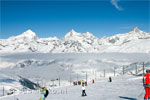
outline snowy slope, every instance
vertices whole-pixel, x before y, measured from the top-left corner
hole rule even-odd
[[[14,36],[7,39],[0,39],[0,53],[4,53],[25,52],[32,52],[51,53],[67,53],[71,52],[78,53],[90,53],[109,52],[134,52],[149,53],[150,51],[150,45],[149,47],[150,41],[150,34],[147,33],[140,30],[137,27],[127,33],[122,34],[118,34],[114,36],[110,37],[104,37],[100,39],[96,37],[90,33],[89,32],[85,33],[79,33],[73,30],[72,30],[65,35],[64,38],[60,39],[56,38],[57,37],[42,38],[38,38],[38,37],[35,33],[30,30],[28,30],[22,34],[18,36]]]
[[[86,90],[87,96],[85,97],[81,97],[81,86],[70,86],[59,88],[51,88],[50,93],[46,100],[143,100],[144,94],[144,90],[142,84],[142,77],[126,76],[121,76],[119,77],[114,77],[112,78],[113,82],[112,83],[108,82],[108,79],[103,79],[97,80],[95,84],[89,83],[87,87],[86,86]],[[2,100],[17,100],[18,97],[18,100],[37,100],[41,97],[40,96],[39,92],[35,91],[25,94],[13,95],[8,97],[4,97],[0,98]],[[61,95],[61,91],[63,91],[62,93]],[[67,88],[67,93],[66,91]]]
[[[150,68],[150,55],[145,53],[99,53],[101,54],[93,53],[67,53],[54,54],[46,53],[47,54],[39,53],[16,53],[14,54],[2,54],[0,57],[1,58],[0,63],[1,63],[0,70],[0,95],[2,95],[2,87],[6,87],[7,89],[6,94],[11,88],[16,89],[18,93],[22,92],[23,88],[23,84],[20,83],[20,75],[24,78],[28,79],[32,82],[41,84],[39,85],[41,86],[45,86],[49,88],[53,85],[53,82],[50,80],[55,80],[54,85],[59,86],[59,83],[57,79],[60,77],[61,81],[61,87],[67,86],[70,85],[70,77],[71,79],[71,84],[73,81],[80,80],[85,80],[86,78],[86,71],[87,73],[89,82],[93,79],[99,79],[104,78],[104,69],[105,71],[105,77],[107,78],[110,76],[114,76],[114,67],[115,69],[115,76],[119,76],[123,74],[122,69],[123,65],[125,67],[124,71],[125,75],[135,75],[136,69],[136,65],[137,67],[137,74],[140,75],[144,72],[142,71],[143,65],[143,61],[144,63],[145,69]]]

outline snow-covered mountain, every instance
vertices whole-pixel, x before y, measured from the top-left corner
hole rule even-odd
[[[127,33],[122,34],[118,34],[110,37],[104,37],[100,39],[96,37],[89,32],[83,33],[79,33],[74,30],[72,30],[65,35],[64,38],[60,39],[59,39],[55,37],[43,38],[39,38],[32,30],[28,30],[20,35],[11,37],[7,39],[0,39],[0,53],[13,52],[32,52],[51,53],[64,53],[73,52],[82,53],[80,52],[86,53],[90,53],[109,52],[135,52],[150,53],[150,34],[147,33],[140,30],[137,27]]]

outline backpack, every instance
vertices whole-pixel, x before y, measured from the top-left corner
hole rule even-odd
[[[46,90],[46,94],[44,95],[46,99],[47,95],[48,97],[49,92],[50,91]]]

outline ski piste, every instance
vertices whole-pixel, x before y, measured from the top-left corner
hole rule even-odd
[[[69,86],[57,88],[54,89],[58,91],[61,90],[65,90],[66,87],[68,90],[67,94],[52,94],[50,93],[46,99],[47,100],[83,100],[97,100],[101,99],[108,100],[123,100],[127,98],[129,98],[135,100],[142,100],[143,98],[144,93],[142,84],[141,82],[142,78],[141,76],[139,77],[128,75],[124,76],[111,77],[113,78],[113,82],[109,83],[107,78],[105,78],[98,80],[93,84],[94,83],[89,83],[87,87],[86,86],[86,91],[88,95],[84,97],[81,96],[81,91],[82,86]],[[26,93],[14,95],[6,97],[0,98],[2,100],[17,100],[13,98],[18,98],[18,100],[39,100],[40,95],[38,91],[33,91],[33,93]]]
[[[40,90],[35,88],[39,88],[37,84],[38,84],[42,87],[48,88],[50,93],[46,99],[62,100],[66,99],[67,100],[71,99],[74,100],[81,99],[82,91],[82,85],[73,85],[74,81],[84,80],[84,82],[88,81],[86,89],[87,96],[83,97],[91,100],[95,100],[102,99],[109,100],[111,96],[114,100],[121,100],[125,98],[131,98],[139,100],[143,98],[144,94],[142,81],[143,73],[143,69],[150,69],[150,55],[148,54],[134,53],[130,54],[126,53],[113,53],[91,54],[43,54],[37,53],[31,54],[23,53],[19,54],[4,54],[0,57],[4,60],[2,61],[9,63],[12,67],[5,68],[1,68],[0,73],[0,80],[1,80],[0,84],[1,96],[3,95],[3,88],[5,97],[0,97],[1,100],[8,100],[16,98],[23,100],[36,100],[40,98]],[[16,90],[15,94],[7,95],[9,89]],[[108,80],[111,75],[112,83]],[[11,62],[8,60],[11,59]],[[93,82],[94,79],[94,84]],[[31,85],[26,85],[29,84]]]

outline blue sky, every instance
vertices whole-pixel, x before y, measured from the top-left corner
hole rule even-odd
[[[1,1],[1,29],[0,38],[9,38],[7,37],[18,35],[27,30],[30,29],[36,33],[39,37],[51,37],[55,36],[59,38],[61,38],[68,32],[72,29],[76,30],[78,32],[90,32],[94,35],[98,37],[109,36],[111,36],[118,33],[124,33],[129,31],[135,27],[139,27],[142,31],[150,32],[150,24],[149,26],[150,20],[149,12],[150,6],[150,1],[148,0],[133,1],[127,0],[100,0],[94,1],[90,0],[86,0],[68,1],[59,0],[53,1],[34,1],[36,0],[28,1],[14,1],[8,0],[10,1]]]

